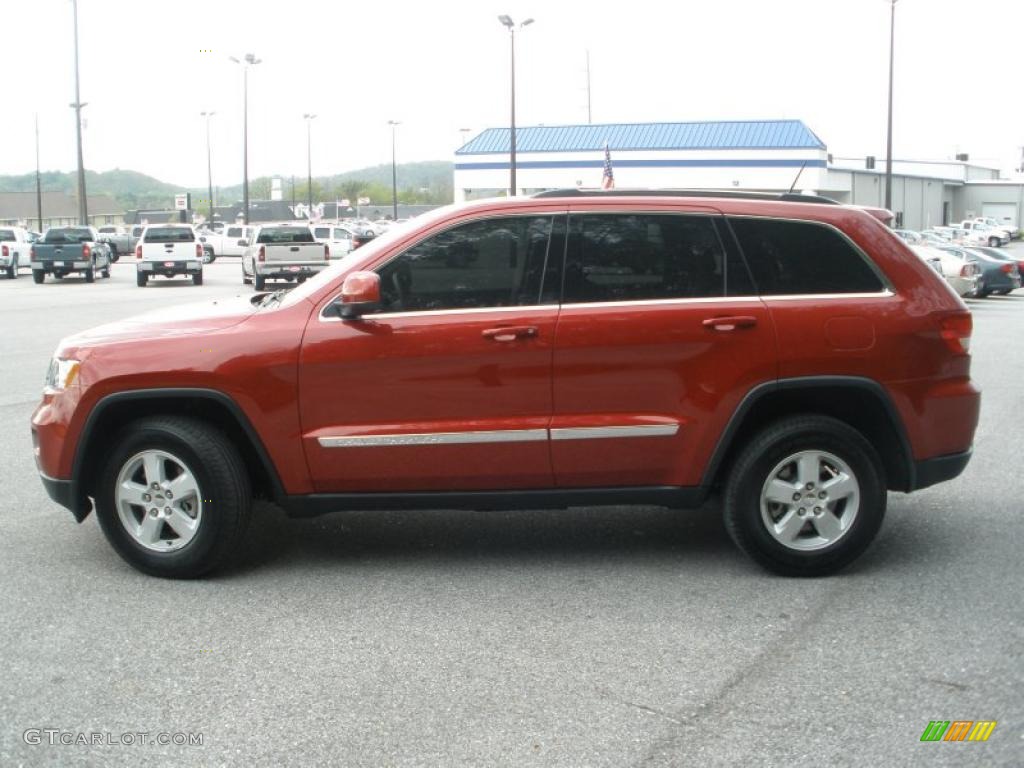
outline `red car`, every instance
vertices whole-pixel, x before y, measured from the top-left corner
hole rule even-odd
[[[60,343],[31,426],[37,464],[49,495],[82,521],[94,507],[107,539],[128,562],[151,575],[197,577],[226,562],[246,528],[254,495],[269,497],[294,517],[342,509],[543,508],[601,504],[650,504],[690,508],[720,489],[725,526],[737,544],[764,567],[789,575],[832,573],[859,556],[880,529],[888,490],[910,492],[957,476],[968,463],[981,400],[969,372],[970,313],[939,277],[870,214],[820,198],[791,195],[599,192],[568,190],[522,199],[484,201],[440,210],[382,236],[293,290],[163,311],[89,330]]]

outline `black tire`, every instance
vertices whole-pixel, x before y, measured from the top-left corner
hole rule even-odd
[[[18,275],[18,263],[16,255],[13,260],[11,265],[6,269],[6,275],[8,279],[17,279]]]
[[[201,271],[192,275],[192,280],[194,285],[199,286],[203,284],[203,275]]]
[[[146,287],[148,280],[148,274],[141,272],[137,272],[137,287]]]
[[[101,276],[104,278],[110,278],[111,274],[110,270],[110,266],[108,265],[107,267],[103,268],[101,272]]]
[[[877,452],[862,434],[845,423],[827,416],[806,415],[784,419],[769,426],[754,436],[733,463],[725,488],[723,516],[727,532],[738,547],[766,569],[785,576],[824,576],[840,570],[861,555],[875,537],[883,521],[887,499],[884,471]],[[819,549],[803,550],[784,545],[773,536],[762,516],[761,499],[762,491],[777,465],[800,451],[820,451],[829,453],[846,464],[859,486],[859,504],[854,518],[834,542]],[[805,533],[818,531],[809,513],[801,541],[810,542]],[[826,501],[823,514],[832,514]],[[807,513],[811,512],[814,502],[807,502]]]
[[[112,243],[109,247],[110,251],[110,261],[113,263],[117,262],[120,256],[118,249]]]
[[[42,284],[45,279],[45,272],[42,270],[32,269],[33,282],[36,284]]]
[[[257,291],[263,291],[265,288],[265,277],[257,274],[253,275],[254,285],[254,289]]]
[[[990,237],[988,242],[989,246],[994,248],[999,247],[1001,240],[997,237]]]
[[[88,269],[84,270],[85,280],[86,283],[91,283],[95,282],[95,265],[88,267]]]
[[[194,419],[174,416],[162,416],[143,419],[130,424],[118,434],[104,466],[95,498],[97,517],[106,538],[123,559],[138,570],[153,576],[184,579],[200,577],[228,563],[242,540],[251,515],[252,497],[249,479],[242,459],[235,445],[220,431]],[[114,493],[119,473],[131,458],[146,450],[164,451],[181,459],[194,477],[202,498],[202,513],[193,539],[176,551],[162,552],[147,549],[132,536],[122,523],[115,504]]]

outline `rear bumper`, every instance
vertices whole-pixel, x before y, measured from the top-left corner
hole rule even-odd
[[[911,490],[919,490],[955,478],[961,474],[969,462],[972,455],[973,449],[969,449],[963,452],[936,457],[915,462],[915,469],[914,486]]]
[[[198,260],[177,261],[169,262],[157,261],[142,261],[137,263],[137,268],[140,273],[167,275],[178,274],[192,274],[202,271],[202,261]]]
[[[69,260],[60,261],[34,261],[29,263],[32,269],[48,272],[58,271],[81,270],[87,269],[93,265],[91,261],[73,260]]]
[[[255,262],[255,273],[261,277],[272,278],[283,278],[306,277],[314,275],[328,266],[328,262],[309,264],[277,264],[270,262]]]

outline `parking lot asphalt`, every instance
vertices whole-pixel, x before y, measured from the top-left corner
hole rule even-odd
[[[34,286],[26,270],[18,281],[0,281],[0,547],[0,761],[1,765],[688,766],[1018,766],[1024,763],[1024,633],[1020,457],[1024,456],[1024,293],[969,302],[974,314],[973,373],[984,394],[974,458],[960,479],[912,495],[890,494],[888,517],[876,542],[855,565],[831,579],[795,580],[770,576],[732,547],[713,504],[692,513],[650,508],[572,509],[568,511],[341,513],[306,521],[287,520],[270,504],[258,507],[240,566],[202,582],[169,582],[142,576],[121,561],[106,543],[92,515],[81,525],[46,497],[34,469],[28,426],[50,355],[62,335],[149,309],[243,292],[237,258],[208,265],[204,286],[159,281],[137,289],[132,262],[114,264],[112,278],[89,286],[76,277]],[[998,720],[987,743],[921,743],[929,720]],[[202,745],[142,745],[140,733],[202,733]],[[103,745],[64,745],[80,734],[101,734]]]

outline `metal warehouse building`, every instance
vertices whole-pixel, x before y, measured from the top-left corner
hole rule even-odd
[[[610,151],[617,188],[671,188],[738,189],[774,192],[787,190],[812,191],[844,203],[875,206],[884,205],[884,163],[871,158],[833,158],[824,142],[800,120],[773,120],[517,127],[517,194],[530,194],[547,189],[600,186],[606,143]],[[899,226],[921,229],[979,215],[990,216],[1014,225],[1021,221],[1024,193],[1023,182],[1000,179],[998,170],[970,164],[964,155],[960,161],[893,161],[892,208]],[[484,131],[455,151],[454,184],[456,201],[505,194],[509,184],[509,128],[492,128]]]

